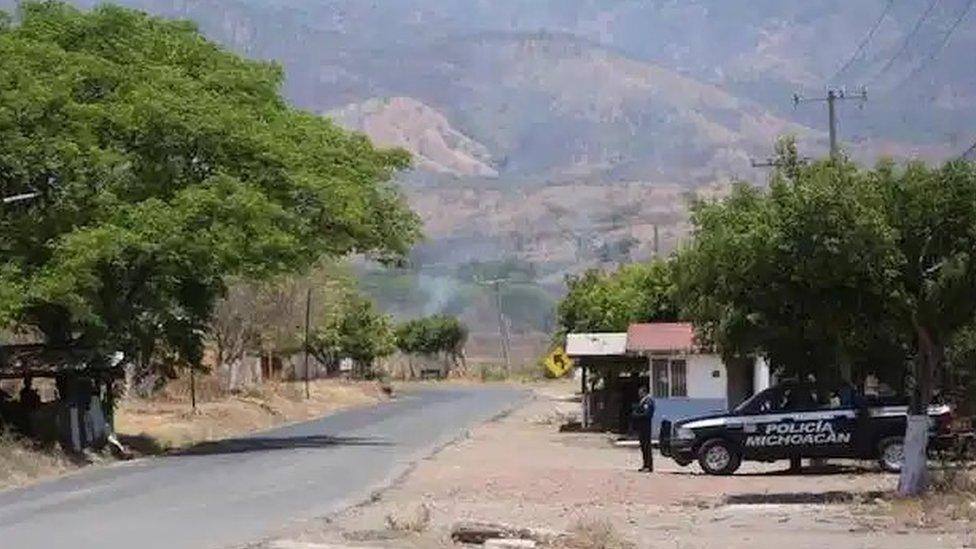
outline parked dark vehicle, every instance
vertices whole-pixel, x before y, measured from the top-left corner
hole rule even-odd
[[[800,458],[838,458],[877,459],[884,471],[895,472],[900,470],[903,457],[903,439],[906,427],[907,401],[903,398],[885,398],[860,395],[850,387],[818,392],[812,384],[794,382],[780,384],[758,393],[727,413],[684,419],[676,422],[662,421],[660,436],[660,452],[684,467],[697,459],[706,474],[727,475],[735,472],[743,460],[768,462]],[[931,420],[930,450],[951,448],[958,438],[952,427],[954,418],[948,405],[933,405],[928,409]]]

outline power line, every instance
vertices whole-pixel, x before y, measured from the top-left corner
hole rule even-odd
[[[924,62],[913,70],[903,82],[911,79],[923,71],[931,65],[945,49],[954,33],[972,9],[976,4],[976,0],[969,0],[965,7],[961,11],[953,23],[945,33],[940,43],[932,52]]]
[[[868,32],[861,41],[856,49],[848,61],[830,78],[829,82],[833,82],[849,69],[854,62],[860,57],[871,40],[880,27],[884,20],[890,12],[894,4],[894,0],[889,0],[880,15],[871,27]]]
[[[976,142],[959,157],[960,160],[965,160],[972,161],[976,160]]]
[[[897,59],[906,51],[911,44],[912,40],[931,15],[939,0],[932,0],[926,9],[918,20],[913,28],[905,38],[900,47],[882,68],[871,80],[872,83],[876,81],[892,67]]]

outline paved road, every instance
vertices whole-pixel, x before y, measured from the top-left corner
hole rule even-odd
[[[325,515],[362,500],[406,471],[409,465],[459,436],[467,427],[487,419],[518,403],[526,394],[510,388],[447,388],[420,391],[375,407],[347,411],[315,421],[277,429],[250,437],[200,446],[187,455],[141,460],[98,469],[27,488],[0,493],[0,547],[14,549],[66,547],[110,549],[209,548],[233,547],[260,539],[292,523]]]

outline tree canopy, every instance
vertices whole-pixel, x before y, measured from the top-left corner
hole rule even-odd
[[[943,364],[946,346],[976,319],[976,204],[976,165],[955,160],[935,169],[915,162],[900,170],[888,162],[866,171],[847,161],[824,161],[805,166],[798,163],[789,142],[781,146],[779,167],[766,191],[739,184],[725,201],[697,203],[693,208],[694,240],[677,261],[677,294],[702,335],[727,355],[761,354],[786,373],[814,373],[821,379],[839,376],[838,365],[861,365],[890,379],[910,372],[911,414],[923,416],[932,396],[933,373]],[[902,491],[909,494],[924,488],[924,444],[905,450],[918,458],[904,468]]]
[[[307,268],[322,257],[362,252],[387,261],[402,256],[418,235],[419,223],[389,180],[410,162],[405,151],[375,149],[365,137],[340,130],[329,121],[287,106],[281,95],[282,70],[275,64],[242,59],[205,40],[189,22],[165,20],[115,6],[103,6],[86,13],[59,2],[28,2],[15,25],[0,25],[0,194],[40,193],[34,201],[0,209],[0,323],[38,329],[53,344],[83,344],[143,357],[166,356],[191,363],[199,361],[207,322],[229,276],[259,279]]]
[[[629,324],[637,322],[666,321],[677,320],[679,311],[674,298],[673,266],[670,260],[655,260],[650,262],[626,265],[611,273],[593,269],[567,279],[568,293],[557,307],[557,321],[562,332],[612,332],[626,331]]]
[[[356,293],[350,293],[339,301],[339,306],[331,308],[320,322],[310,341],[310,349],[320,361],[331,363],[343,358],[353,359],[365,375],[376,359],[392,354],[396,348],[396,342],[391,321],[389,317],[377,311],[372,301]]]
[[[395,333],[397,347],[404,353],[430,355],[445,353],[453,357],[461,355],[468,336],[468,330],[457,318],[446,315],[434,315],[426,317],[409,320],[397,326]]]
[[[701,335],[727,356],[759,354],[768,358],[772,366],[791,375],[830,374],[839,362],[882,331],[873,329],[878,319],[883,318],[890,273],[898,260],[892,255],[893,231],[885,220],[883,195],[868,175],[849,164],[819,163],[805,168],[793,162],[792,157],[785,153],[767,191],[745,184],[736,185],[728,198],[717,202],[699,202],[693,206],[694,240],[680,255],[677,265],[678,296],[687,315],[695,321]]]

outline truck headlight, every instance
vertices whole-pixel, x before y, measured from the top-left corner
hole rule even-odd
[[[680,440],[694,440],[695,436],[693,431],[686,428],[680,427],[675,430],[674,438]]]

